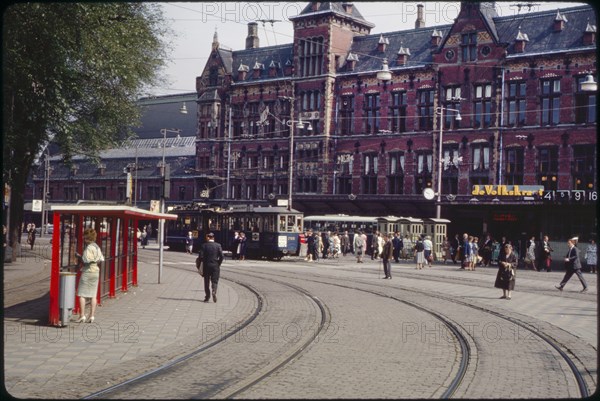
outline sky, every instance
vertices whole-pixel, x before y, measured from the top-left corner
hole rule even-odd
[[[195,78],[201,74],[211,50],[213,36],[216,29],[221,46],[237,50],[244,50],[248,22],[259,21],[260,47],[285,44],[293,42],[293,29],[289,17],[298,15],[309,2],[172,2],[159,4],[163,7],[165,20],[169,25],[172,35],[166,38],[172,49],[167,65],[163,72],[167,82],[163,85],[149,89],[151,95],[165,95],[195,92]],[[355,1],[354,4],[366,20],[375,24],[370,34],[398,31],[414,28],[417,12],[417,2],[361,2]],[[424,19],[427,27],[450,24],[458,14],[461,2],[418,2],[424,4]],[[524,14],[531,10],[532,12],[577,6],[583,3],[553,2],[521,2],[521,8],[514,2],[496,2],[496,10],[500,16]],[[267,20],[277,21],[272,23]]]

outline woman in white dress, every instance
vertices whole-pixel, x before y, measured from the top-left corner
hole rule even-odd
[[[84,229],[83,237],[85,246],[82,254],[75,254],[83,264],[82,272],[79,282],[77,296],[79,297],[80,315],[78,322],[93,322],[95,318],[94,316],[97,303],[97,292],[100,273],[99,263],[103,262],[104,258],[99,246],[96,243],[97,234],[95,230],[91,228]],[[86,298],[91,298],[91,307],[89,321],[86,316],[85,313]]]

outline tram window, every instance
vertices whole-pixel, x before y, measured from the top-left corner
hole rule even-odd
[[[277,231],[286,231],[286,217],[284,216],[279,216],[279,230]]]
[[[264,221],[264,231],[269,232],[274,232],[275,230],[275,216],[271,215],[267,216],[265,216]]]
[[[297,216],[296,223],[296,231],[299,232],[303,231],[303,220],[301,216]]]

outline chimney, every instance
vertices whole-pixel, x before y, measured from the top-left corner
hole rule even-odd
[[[442,32],[435,29],[434,29],[432,34],[431,37],[431,46],[433,47],[437,47],[441,44],[442,36]]]
[[[249,24],[248,22],[248,35],[246,39],[246,49],[254,49],[259,47],[258,27],[258,23],[254,22],[250,22]]]
[[[249,68],[247,65],[241,64],[240,63],[240,67],[238,69],[238,81],[243,81],[246,79]]]
[[[586,45],[591,45],[595,43],[596,29],[597,31],[596,25],[591,25],[588,20],[587,26],[584,32],[583,39],[583,44]]]
[[[402,66],[406,65],[408,57],[409,55],[410,57],[410,52],[409,48],[404,48],[401,44],[401,46],[397,54],[397,64]]]
[[[529,41],[528,36],[527,34],[523,34],[520,30],[520,28],[517,36],[515,40],[515,52],[519,53],[523,53],[525,50],[525,43]]]
[[[423,15],[423,8],[424,8],[423,4],[418,4],[417,7],[417,18],[415,22],[415,28],[421,28],[425,27],[425,21]]]
[[[349,14],[352,14],[353,8],[353,3],[349,2],[345,2],[341,4],[345,12]]]

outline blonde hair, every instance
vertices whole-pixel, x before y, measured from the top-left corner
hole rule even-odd
[[[84,230],[83,237],[84,241],[91,242],[95,242],[97,237],[97,233],[96,233],[95,229],[91,228],[87,228]]]

